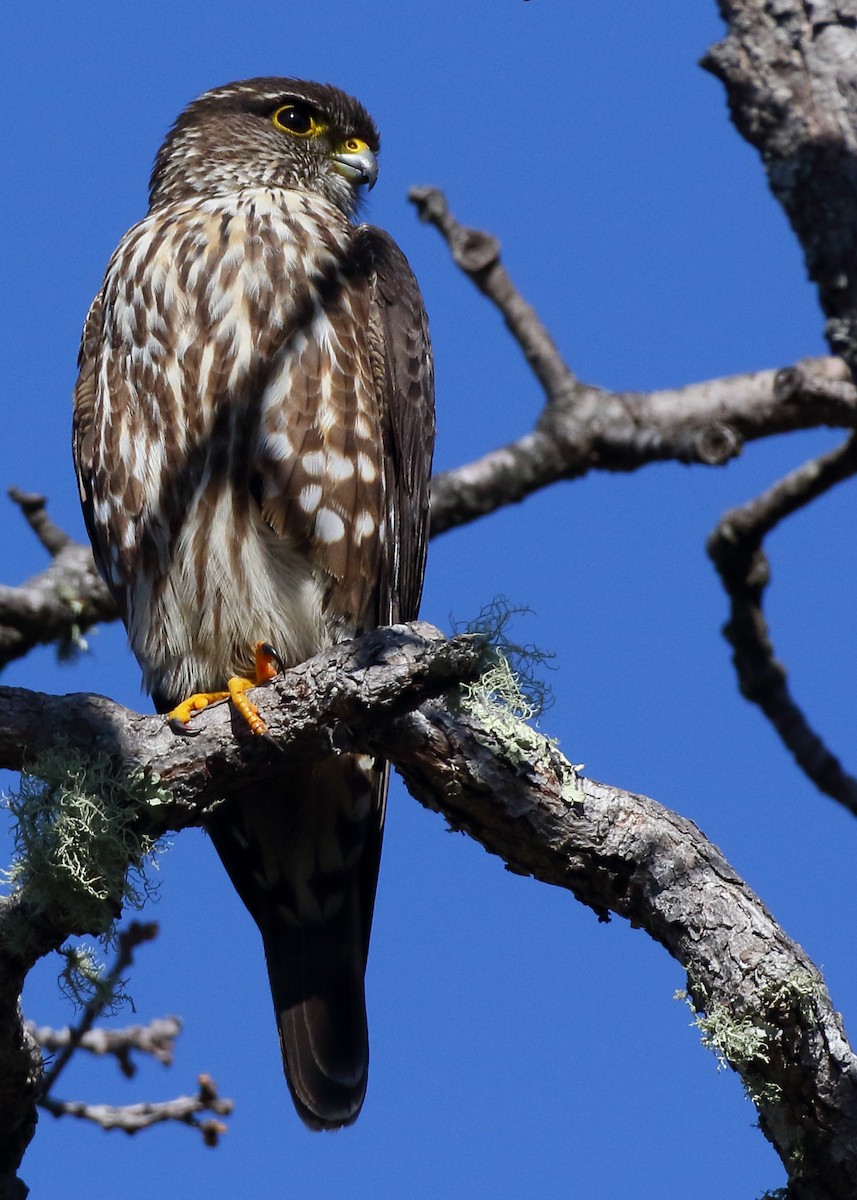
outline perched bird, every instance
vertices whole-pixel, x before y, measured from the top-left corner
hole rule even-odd
[[[73,448],[84,514],[99,569],[112,590],[156,707],[182,726],[212,698],[229,694],[260,730],[244,693],[257,682],[361,631],[417,616],[423,578],[434,429],[432,361],[426,317],[419,289],[403,254],[384,231],[354,222],[361,190],[375,184],[380,137],[360,103],[332,86],[281,78],[256,78],[210,90],[183,110],[158,153],[151,178],[149,214],[122,238],[84,324],[74,402]],[[262,785],[249,785],[217,811],[207,827],[227,871],[261,931],[288,1082],[299,1114],[314,1129],[351,1124],[364,1102],[368,1064],[364,978],[378,868],[387,784],[386,767],[367,756],[340,753]]]

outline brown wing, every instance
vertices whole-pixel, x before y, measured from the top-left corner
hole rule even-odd
[[[384,231],[362,225],[356,232],[354,252],[355,275],[367,279],[370,299],[369,342],[383,445],[385,527],[371,616],[367,613],[366,623],[389,624],[417,618],[424,579],[429,519],[429,490],[435,434],[434,371],[427,316],[419,287],[404,254]],[[377,884],[390,768],[379,763],[375,781],[372,813],[359,866],[362,925],[366,938],[364,954],[368,954],[368,943]]]
[[[367,332],[371,310],[367,279],[352,274],[347,257],[301,326],[286,339],[272,362],[261,401],[258,464],[261,486],[259,498],[264,519],[279,536],[292,539],[328,582],[326,605],[334,636],[348,636],[379,623],[374,613],[381,548],[384,538],[384,449],[380,410]]]
[[[109,582],[107,564],[107,547],[103,545],[94,518],[94,459],[96,380],[98,345],[101,333],[101,318],[102,304],[100,294],[92,303],[84,324],[78,358],[79,372],[73,395],[72,450],[85,525],[90,538],[97,567],[104,578]],[[121,602],[121,593],[115,595]]]
[[[429,490],[435,431],[433,365],[427,318],[421,293],[405,256],[385,232],[365,225],[357,230],[354,252],[369,281],[371,303],[369,332],[376,387],[382,418],[385,473],[386,536],[379,582],[380,623],[407,621],[417,618],[424,577],[429,518]]]
[[[341,622],[343,635],[417,616],[425,563],[430,469],[434,438],[433,375],[427,320],[418,286],[403,254],[385,233],[365,225],[355,231],[351,253],[313,318],[291,336],[272,365],[262,401],[259,455],[262,512],[274,531],[300,540],[313,562],[331,578],[328,608]]]

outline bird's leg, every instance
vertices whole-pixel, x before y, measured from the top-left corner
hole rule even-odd
[[[257,685],[269,681],[285,668],[282,658],[273,646],[264,642],[257,642],[254,647],[254,679],[234,676],[227,681],[227,690],[207,693],[196,693],[187,698],[167,714],[169,726],[177,733],[192,733],[188,727],[192,714],[204,710],[210,703],[229,698],[255,735],[262,736],[267,734],[267,728],[259,715],[256,707],[247,697],[246,692]]]
[[[273,646],[264,642],[256,642],[254,649],[254,680],[237,677],[230,678],[227,684],[228,692],[237,711],[242,715],[254,734],[262,736],[267,734],[267,728],[260,716],[256,707],[245,694],[249,689],[274,678],[278,672],[285,669],[283,660]]]

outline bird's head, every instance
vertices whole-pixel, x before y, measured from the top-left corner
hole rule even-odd
[[[150,183],[150,207],[187,197],[220,195],[248,187],[295,188],[320,194],[350,216],[357,209],[361,186],[373,187],[377,174],[377,158],[380,141],[374,122],[359,102],[333,86],[283,78],[258,78],[232,83],[205,93],[182,112],[158,152]]]

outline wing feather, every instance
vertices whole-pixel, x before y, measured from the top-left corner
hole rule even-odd
[[[403,253],[388,234],[374,227],[362,226],[356,232],[355,253],[369,281],[371,306],[369,327],[371,352],[382,425],[384,451],[386,528],[379,601],[383,622],[409,621],[417,617],[423,584],[428,536],[430,477],[435,435],[433,363],[427,316],[418,284]]]

